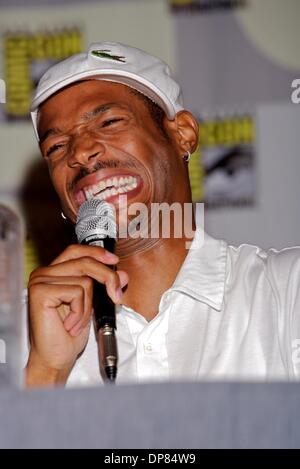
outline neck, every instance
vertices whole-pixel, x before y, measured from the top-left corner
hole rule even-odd
[[[150,239],[122,240],[122,243],[117,245],[116,254],[121,258],[117,269],[126,271],[129,276],[129,283],[124,293],[123,300],[123,304],[131,308],[143,316],[149,321],[155,317],[158,313],[159,305],[163,293],[172,286],[188,252],[187,243],[191,241],[191,237],[188,238],[184,236],[180,238],[166,238]]]

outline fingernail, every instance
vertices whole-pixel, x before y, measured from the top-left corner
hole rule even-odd
[[[116,298],[118,302],[121,301],[121,300],[123,296],[123,292],[121,288],[117,288],[116,291]]]
[[[119,260],[119,257],[115,255],[115,254],[108,251],[105,252],[106,257],[108,260],[117,261]]]

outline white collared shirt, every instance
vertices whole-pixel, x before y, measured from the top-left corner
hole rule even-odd
[[[243,245],[237,248],[205,235],[204,245],[190,250],[173,285],[161,298],[158,315],[149,323],[140,315],[127,307],[119,307],[117,311],[117,335],[119,354],[118,383],[172,380],[295,380],[300,376],[300,247],[290,248],[280,251],[273,250],[265,251],[255,246]],[[103,385],[99,372],[97,346],[94,333],[92,330],[85,352],[77,361],[68,381],[68,386]],[[193,244],[197,242],[198,230]]]

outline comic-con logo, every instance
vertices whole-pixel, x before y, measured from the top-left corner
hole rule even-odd
[[[6,97],[4,109],[4,118],[9,119],[21,119],[28,118],[32,96],[37,84],[41,77],[48,68],[58,62],[74,54],[81,52],[83,48],[83,36],[81,31],[77,28],[66,29],[61,30],[30,32],[8,32],[4,37],[2,50],[4,55],[4,78],[6,86]],[[3,98],[3,89],[5,89],[2,83],[0,98]]]

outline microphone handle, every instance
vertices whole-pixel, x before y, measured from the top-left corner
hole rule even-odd
[[[118,359],[117,344],[115,333],[116,327],[115,304],[108,295],[106,290],[106,286],[98,282],[94,281],[93,305],[94,313],[94,319],[98,342],[99,350],[99,358],[109,382],[115,382],[117,374],[117,363]],[[103,240],[98,240],[92,244],[103,247],[112,253],[114,249],[115,240],[107,237]],[[90,244],[92,243],[81,243],[84,244]]]
[[[99,358],[107,377],[110,382],[114,382],[117,375],[117,363],[118,359],[117,348],[117,343],[115,333],[116,328],[115,305],[111,299],[107,294],[105,285],[99,283],[94,280],[93,309],[94,307],[94,318],[97,336],[99,348]]]

